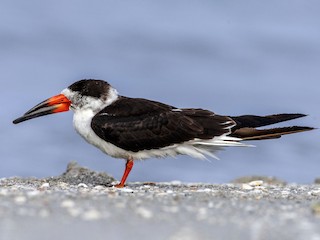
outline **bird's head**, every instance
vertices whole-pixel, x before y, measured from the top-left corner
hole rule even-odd
[[[49,98],[43,101],[29,110],[22,116],[13,121],[14,124],[16,124],[27,120],[46,115],[56,113],[67,111],[71,109],[75,111],[81,111],[79,110],[89,109],[96,113],[103,109],[105,107],[109,105],[117,99],[118,95],[117,91],[113,88],[106,81],[89,79],[89,80],[84,79],[74,83],[57,95]]]

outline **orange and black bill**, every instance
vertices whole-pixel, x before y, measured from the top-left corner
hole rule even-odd
[[[61,94],[54,96],[40,103],[28,111],[22,116],[18,118],[13,121],[14,125],[24,121],[38,117],[50,114],[68,111],[71,104],[70,100],[62,94]]]

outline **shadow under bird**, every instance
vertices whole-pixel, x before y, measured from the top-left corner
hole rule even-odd
[[[182,154],[197,158],[215,157],[214,153],[221,148],[231,146],[248,146],[241,141],[250,140],[260,140],[278,138],[283,135],[312,130],[312,127],[300,126],[294,126],[263,129],[258,129],[261,127],[306,116],[302,114],[279,114],[264,116],[247,115],[239,116],[226,116],[218,115],[208,110],[189,108],[178,108],[155,101],[139,98],[131,98],[119,95],[117,91],[108,83],[102,80],[84,79],[74,83],[57,95],[42,102],[31,109],[22,116],[13,121],[14,124],[45,115],[72,110],[74,111],[73,122],[76,131],[88,142],[112,157],[126,159],[125,171],[120,182],[116,187],[124,187],[127,178],[133,166],[134,160],[144,159],[156,157],[164,157]]]

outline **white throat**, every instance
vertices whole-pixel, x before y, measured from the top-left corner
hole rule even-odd
[[[64,89],[61,93],[65,95],[72,103],[70,108],[74,111],[73,122],[74,127],[79,134],[87,141],[92,144],[97,146],[96,142],[95,142],[98,137],[93,131],[91,127],[91,122],[93,117],[99,112],[106,107],[110,105],[118,99],[118,93],[115,88],[110,87],[109,92],[106,99],[95,98],[90,96],[83,96],[78,93],[70,90],[71,89]]]

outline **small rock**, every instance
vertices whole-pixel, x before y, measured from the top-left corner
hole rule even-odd
[[[146,189],[150,189],[152,187],[149,185],[142,185],[144,186],[141,186],[138,188],[143,190]]]
[[[88,185],[109,185],[112,181],[116,180],[114,178],[110,176],[105,173],[101,173],[93,171],[87,168],[83,167],[79,165],[75,162],[72,162],[68,164],[67,169],[62,175],[57,177],[58,180],[61,181],[74,185],[84,183]]]
[[[242,184],[242,189],[247,190],[251,190],[255,188],[253,187],[248,184]]]
[[[100,219],[102,217],[101,214],[101,213],[94,209],[90,209],[92,210],[89,210],[83,213],[82,216],[83,220],[91,221]]]
[[[76,186],[79,188],[89,188],[87,187],[89,186],[84,183],[80,183]]]
[[[244,176],[246,177],[241,177],[236,179],[231,182],[236,183],[245,183],[257,181],[261,181],[262,180],[265,184],[278,185],[286,185],[286,182],[282,180],[278,179],[274,177],[258,176]]]
[[[75,202],[71,200],[63,200],[65,201],[61,202],[60,206],[64,208],[73,208],[75,206]]]
[[[99,191],[107,189],[105,188],[107,187],[100,185],[98,185],[93,188],[93,189]]]
[[[14,202],[19,205],[20,205],[24,204],[27,200],[28,199],[24,196],[18,196],[14,198]]]
[[[135,193],[134,192],[134,190],[126,187],[122,188],[118,188],[114,187],[114,189],[116,189],[121,192]]]
[[[148,209],[143,207],[139,207],[136,209],[136,213],[142,217],[148,219],[149,219],[153,217],[153,213]]]
[[[254,187],[258,186],[262,186],[264,182],[261,180],[254,180],[256,181],[252,181],[248,183],[250,186]]]
[[[206,188],[202,189],[199,189],[195,192],[212,192],[212,189]]]
[[[39,190],[45,190],[49,188],[50,186],[50,184],[46,182],[47,183],[43,183],[39,188]]]
[[[320,189],[316,190],[313,190],[307,193],[310,195],[313,196],[320,196]]]

